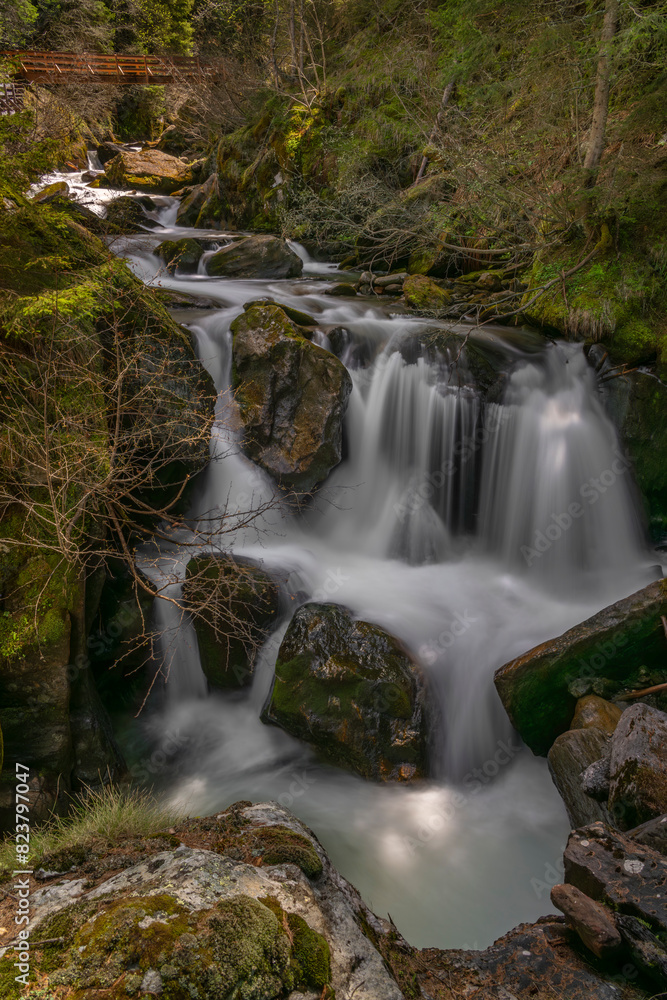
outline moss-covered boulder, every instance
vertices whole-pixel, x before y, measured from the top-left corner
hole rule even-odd
[[[635,690],[667,681],[667,662],[665,658],[665,639],[661,616],[667,615],[667,580],[661,580],[612,605],[558,637],[532,649],[496,670],[495,679],[496,687],[512,723],[534,753],[545,756],[558,735],[568,729],[579,697],[592,691],[607,698],[621,695],[623,691]]]
[[[330,353],[306,340],[280,307],[267,305],[251,307],[232,323],[233,343],[233,386],[244,427],[242,443],[244,451],[286,488],[306,493],[324,479],[341,458],[343,419],[351,389],[351,378],[342,363]]]
[[[115,230],[128,233],[141,233],[148,229],[155,229],[160,228],[158,223],[148,217],[146,212],[155,210],[157,206],[153,200],[147,196],[135,197],[123,196],[114,199],[107,204],[105,219],[107,227],[111,227]]]
[[[160,193],[169,194],[192,182],[193,178],[191,167],[182,160],[156,149],[146,149],[138,152],[122,151],[106,164],[105,170],[108,181],[112,187],[125,188],[133,188]]]
[[[302,328],[308,329],[317,326],[317,322],[314,317],[307,313],[269,298],[264,298],[250,301],[244,304],[244,312],[255,306],[272,306],[277,305],[287,316],[293,323]]]
[[[177,223],[181,226],[189,226],[201,228],[218,228],[226,226],[226,221],[222,213],[219,186],[217,177],[214,173],[206,181],[191,188],[182,199],[179,205],[177,213]]]
[[[212,276],[242,279],[280,279],[300,277],[303,267],[303,262],[289,247],[285,241],[274,236],[266,235],[254,235],[234,242],[213,254],[206,262],[207,273]]]
[[[250,560],[241,558],[205,556],[190,560],[187,567],[183,593],[186,604],[194,613],[194,625],[197,635],[202,668],[212,687],[222,689],[244,687],[251,683],[256,650],[279,618],[279,596],[278,587],[268,574]]]
[[[351,610],[336,604],[307,604],[296,612],[281,645],[277,659],[274,688],[263,718],[311,744],[327,760],[355,771],[367,778],[386,781],[418,779],[427,775],[429,730],[424,680],[419,668],[398,640],[375,624],[354,620]]]
[[[412,274],[404,281],[403,290],[406,303],[410,307],[420,311],[435,312],[445,310],[451,301],[451,295],[447,290],[442,288],[432,279],[422,274]]]
[[[164,263],[169,273],[173,274],[178,270],[185,273],[193,273],[197,271],[198,264],[204,252],[202,244],[195,239],[185,238],[177,240],[165,240],[156,247],[154,252]]]
[[[313,834],[292,815],[274,803],[239,802],[217,816],[182,821],[176,829],[177,839],[168,851],[163,845],[174,837],[137,838],[123,833],[111,850],[69,851],[70,882],[48,883],[32,896],[31,956],[29,982],[51,992],[78,1000],[123,1000],[132,996],[158,995],[167,1000],[282,1000],[302,994],[328,1000],[351,993],[360,1000],[401,1000],[402,995],[376,948],[375,936],[383,927],[350,885],[335,871]],[[15,996],[16,954],[0,957],[0,996]]]

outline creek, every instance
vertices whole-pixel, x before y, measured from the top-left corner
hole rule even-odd
[[[138,719],[118,720],[118,736],[129,760],[158,762],[149,779],[166,799],[195,815],[210,815],[239,799],[278,800],[314,829],[339,871],[355,885],[374,912],[391,917],[405,937],[415,946],[484,948],[510,927],[552,911],[549,894],[570,825],[547,769],[513,734],[492,682],[495,668],[651,581],[656,560],[646,544],[634,482],[580,345],[551,342],[536,331],[488,326],[473,335],[507,374],[502,395],[492,401],[422,353],[413,358],[407,347],[421,331],[439,325],[410,315],[394,302],[324,295],[337,266],[311,260],[301,246],[293,245],[305,263],[301,279],[273,281],[208,278],[203,263],[198,274],[170,276],[152,250],[165,238],[196,236],[225,241],[230,234],[177,228],[175,199],[161,198],[160,231],[114,240],[113,247],[145,283],[205,299],[209,308],[176,308],[173,316],[192,331],[200,358],[214,379],[219,395],[209,465],[197,482],[188,519],[211,534],[211,547],[259,559],[283,584],[284,618],[259,655],[251,688],[236,693],[209,692],[201,669],[194,630],[173,605],[158,600],[155,608],[168,680]],[[260,721],[281,637],[295,607],[307,600],[338,601],[398,636],[428,671],[441,718],[431,781],[410,786],[376,785],[318,762],[304,744]],[[272,498],[275,488],[267,475],[240,452],[230,393],[231,323],[249,300],[268,297],[313,315],[321,328],[318,343],[327,348],[327,329],[344,326],[348,340],[343,358],[354,380],[345,426],[346,455],[307,508],[298,514],[278,504],[248,525],[245,511]],[[177,597],[194,534],[144,546],[138,559],[141,570]],[[70,174],[62,177],[97,211],[110,195],[85,188]],[[567,514],[574,501],[582,513]]]

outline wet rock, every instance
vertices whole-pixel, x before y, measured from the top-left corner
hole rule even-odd
[[[667,812],[667,714],[640,702],[625,710],[612,739],[610,770],[610,790],[609,805],[617,824],[623,829],[628,829]]]
[[[622,715],[623,710],[618,706],[595,695],[587,695],[578,700],[570,727],[572,729],[590,728],[591,727],[600,729],[610,734],[613,733]]]
[[[242,445],[245,452],[265,469],[282,485],[299,492],[307,492],[324,479],[341,458],[343,418],[351,388],[351,379],[345,367],[330,352],[310,343],[277,305],[251,307],[233,322],[233,388],[244,426]]]
[[[567,924],[575,930],[585,947],[599,958],[606,958],[611,953],[617,952],[623,942],[616,926],[612,912],[604,906],[592,900],[573,885],[556,885],[551,892],[551,900],[555,907],[565,914]]]
[[[69,194],[69,185],[64,181],[60,181],[51,184],[32,196],[31,201],[35,203],[47,203],[58,197],[67,197]]]
[[[556,737],[568,728],[582,690],[595,682],[608,698],[646,684],[645,677],[648,671],[651,684],[667,679],[665,660],[665,638],[660,616],[667,614],[667,582],[663,580],[651,584],[638,592],[610,606],[557,638],[544,643],[499,668],[495,675],[495,685],[511,721],[533,752],[545,755]]]
[[[353,297],[357,295],[357,290],[353,284],[340,282],[330,285],[324,292],[325,295],[337,297]]]
[[[251,683],[256,650],[279,618],[279,597],[278,588],[270,576],[251,560],[241,558],[205,556],[193,559],[188,563],[183,591],[184,602],[193,611],[200,608],[200,613],[194,616],[194,625],[197,635],[202,668],[211,686],[218,689],[241,688]]]
[[[290,320],[298,326],[308,328],[317,326],[317,321],[309,314],[301,311],[269,298],[253,300],[245,304],[243,308],[246,312],[254,306],[269,306],[276,305],[287,315]]]
[[[155,854],[87,891],[78,879],[75,893],[64,892],[61,884],[32,894],[33,935],[59,940],[34,961],[46,986],[71,988],[89,998],[114,987],[119,996],[149,991],[162,996],[215,997],[243,996],[274,1000],[296,993],[316,997],[354,995],[355,1000],[402,1000],[402,994],[369,937],[380,931],[380,920],[366,908],[355,889],[335,871],[315,837],[291,815],[274,804],[240,805],[212,819],[223,835],[229,825],[236,829],[239,842],[291,833],[319,863],[315,886],[296,864],[279,860],[261,867],[224,854],[226,842],[214,851],[181,847]]]
[[[492,272],[484,272],[476,279],[475,283],[477,287],[491,293],[497,293],[502,291],[503,287],[502,281],[498,275]]]
[[[420,669],[397,639],[375,624],[354,620],[350,609],[334,604],[306,604],[296,612],[282,642],[277,659],[274,689],[263,717],[315,747],[325,759],[376,780],[407,780],[426,776],[429,729],[424,680]]]
[[[108,181],[113,187],[128,188],[135,188],[167,194],[172,193],[193,181],[191,167],[182,160],[155,149],[145,149],[138,152],[122,151],[106,164],[105,169]]]
[[[565,882],[575,886],[591,898],[627,913],[631,913],[644,921],[647,926],[663,933],[667,931],[667,870],[664,855],[598,822],[571,832],[564,855]]]
[[[121,145],[106,140],[97,147],[97,155],[103,167],[106,163],[112,160],[121,153],[124,151]]]
[[[177,225],[182,226],[187,226],[203,228],[213,228],[224,227],[226,223],[222,214],[218,181],[217,175],[213,174],[204,182],[191,188],[182,199],[177,210]]]
[[[663,989],[667,983],[667,950],[663,942],[637,918],[631,915],[621,914],[615,919],[624,941],[629,949],[633,959],[648,978]]]
[[[154,253],[164,261],[168,271],[172,274],[178,270],[184,273],[195,273],[200,259],[204,251],[202,245],[195,239],[186,238],[178,240],[163,242],[156,247]]]
[[[579,729],[567,731],[556,738],[548,754],[548,763],[552,778],[565,804],[571,824],[574,828],[600,820],[608,821],[608,814],[606,808],[589,796],[584,788],[583,775],[589,766],[604,756],[609,747],[609,736],[598,729]]]
[[[144,232],[148,229],[160,229],[160,225],[146,215],[146,211],[154,211],[157,207],[156,203],[147,196],[138,198],[126,196],[122,196],[109,202],[106,207],[106,222],[115,228],[128,233],[139,233]]]
[[[267,235],[255,235],[237,241],[221,249],[206,261],[208,275],[232,278],[267,279],[280,279],[300,277],[303,267],[303,262],[289,247],[285,241],[276,237]]]
[[[451,295],[447,290],[443,289],[432,279],[420,274],[415,274],[407,278],[403,286],[406,304],[410,307],[418,310],[435,312],[446,309],[451,301]]]
[[[637,827],[626,832],[627,836],[658,851],[663,854],[667,855],[667,814],[662,816],[656,817]]]

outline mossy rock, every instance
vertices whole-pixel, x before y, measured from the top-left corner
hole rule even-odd
[[[264,468],[281,485],[300,493],[311,491],[341,459],[343,419],[351,389],[351,379],[346,369],[335,356],[305,339],[298,328],[277,305],[253,305],[232,323],[233,345],[233,386],[244,427],[242,442],[245,453]]]
[[[279,592],[276,583],[258,566],[248,559],[229,557],[204,556],[193,559],[188,563],[183,593],[186,604],[193,609],[204,608],[203,616],[194,616],[194,625],[197,635],[202,668],[211,686],[219,689],[240,688],[251,684],[256,649],[266,638],[279,617]]]
[[[195,239],[184,238],[179,240],[169,241],[164,241],[156,247],[154,253],[164,262],[169,273],[173,274],[178,270],[188,274],[196,272],[198,264],[204,252],[201,243]]]
[[[237,860],[242,860],[250,863],[268,865],[293,864],[299,867],[308,878],[317,879],[323,872],[322,862],[311,842],[306,837],[280,825],[273,826],[253,827],[246,822],[239,824],[233,815],[230,819],[221,821],[221,836],[214,846],[216,850]]]
[[[58,942],[43,947],[40,957],[32,962],[35,972],[46,976],[49,989],[65,989],[72,1000],[88,1000],[99,995],[115,1000],[138,994],[147,974],[166,1000],[253,998],[257,1000],[279,1000],[298,987],[324,989],[331,981],[329,945],[297,915],[285,913],[271,896],[264,901],[241,895],[222,900],[208,910],[193,912],[166,893],[156,896],[107,899],[79,903],[59,912],[39,925],[41,939],[59,938]]]
[[[158,207],[149,196],[134,197],[123,196],[114,199],[107,204],[105,219],[108,224],[121,231],[129,233],[141,233],[149,229],[155,229],[159,228],[158,224],[146,215],[146,211],[153,211]]]
[[[271,299],[266,298],[251,301],[244,304],[243,310],[247,312],[250,308],[277,305],[293,323],[300,327],[310,328],[317,326],[317,321],[309,314],[296,309],[282,303],[278,303]]]
[[[411,274],[404,283],[403,290],[406,304],[412,308],[427,312],[437,312],[445,310],[451,302],[451,295],[447,290],[443,289],[431,279],[422,274]]]
[[[207,259],[206,265],[207,273],[212,276],[242,279],[282,279],[300,277],[303,267],[302,261],[290,248],[284,240],[268,235],[253,235],[234,242],[224,247]]]
[[[511,722],[534,753],[545,757],[556,737],[568,729],[579,697],[592,692],[608,699],[622,696],[623,691],[650,686],[667,680],[664,650],[664,633],[660,616],[667,615],[667,580],[661,580],[610,606],[556,638],[541,644],[499,668],[495,674],[495,684]]]
[[[274,686],[263,720],[279,725],[293,735],[310,743],[325,759],[376,780],[408,780],[425,776],[428,770],[429,717],[426,708],[424,680],[420,670],[397,639],[376,625],[354,619],[350,610],[338,604],[306,604],[296,612],[281,645],[277,659]]]

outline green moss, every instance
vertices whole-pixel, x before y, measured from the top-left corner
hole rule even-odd
[[[322,875],[322,861],[309,839],[281,825],[253,828],[244,825],[239,829],[235,822],[230,821],[225,823],[220,840],[215,845],[216,850],[233,858],[255,864],[274,865],[289,863],[298,866],[308,878],[315,879]]]
[[[411,307],[421,311],[435,312],[446,308],[452,299],[450,293],[440,287],[431,279],[422,274],[412,274],[404,283],[403,290],[406,303]]]

